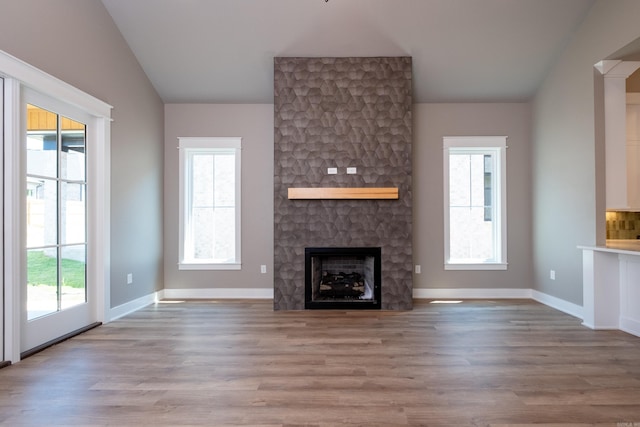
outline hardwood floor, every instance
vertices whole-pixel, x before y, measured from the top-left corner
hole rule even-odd
[[[45,350],[17,364],[0,370],[0,425],[30,425],[138,426],[143,425],[362,426],[615,426],[640,426],[640,338],[616,331],[593,331],[581,326],[579,320],[532,301],[466,301],[460,304],[433,304],[418,300],[412,312],[366,311],[319,311],[273,312],[271,301],[195,301],[157,304]]]

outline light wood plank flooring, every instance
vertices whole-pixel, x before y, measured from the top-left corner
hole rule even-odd
[[[616,331],[593,331],[581,326],[579,320],[532,301],[466,301],[460,304],[433,304],[417,300],[413,312],[363,311],[321,311],[273,312],[271,301],[196,301],[157,304],[45,350],[17,364],[0,370],[0,425],[30,425],[138,426],[142,425],[361,426],[615,426],[640,426],[640,338]]]

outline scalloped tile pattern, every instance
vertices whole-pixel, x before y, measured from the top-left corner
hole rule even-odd
[[[405,310],[412,308],[412,85],[411,57],[339,58],[291,58],[279,57],[274,59],[274,223],[274,309],[279,310],[304,310],[304,247],[335,247],[378,246],[382,248],[382,309]],[[288,187],[365,187],[399,187],[399,200],[288,200],[287,195]],[[346,175],[346,167],[357,167],[358,174]],[[338,167],[338,175],[327,175],[328,167]]]

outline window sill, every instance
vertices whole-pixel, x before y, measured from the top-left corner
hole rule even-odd
[[[178,270],[241,270],[241,263],[230,263],[226,264],[216,263],[178,263]]]
[[[444,268],[446,270],[507,270],[507,263],[445,263]]]

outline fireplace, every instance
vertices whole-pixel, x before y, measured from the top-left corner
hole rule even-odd
[[[323,247],[319,248],[305,248],[305,309],[381,309],[381,247],[360,247],[350,248]]]
[[[365,307],[380,304],[381,310],[410,310],[413,302],[412,207],[412,62],[410,57],[355,57],[321,58],[276,57],[274,64],[274,310],[301,310],[314,305],[324,308],[332,306]],[[305,296],[305,247],[351,248],[380,247],[383,255],[379,284],[384,288],[374,289],[374,300],[364,302],[347,295],[349,301],[338,301],[338,291],[327,301],[316,301],[318,295]],[[366,188],[397,188],[397,199],[335,198],[330,194],[321,199],[288,198],[291,190],[300,189],[323,191],[328,188],[348,191]]]

